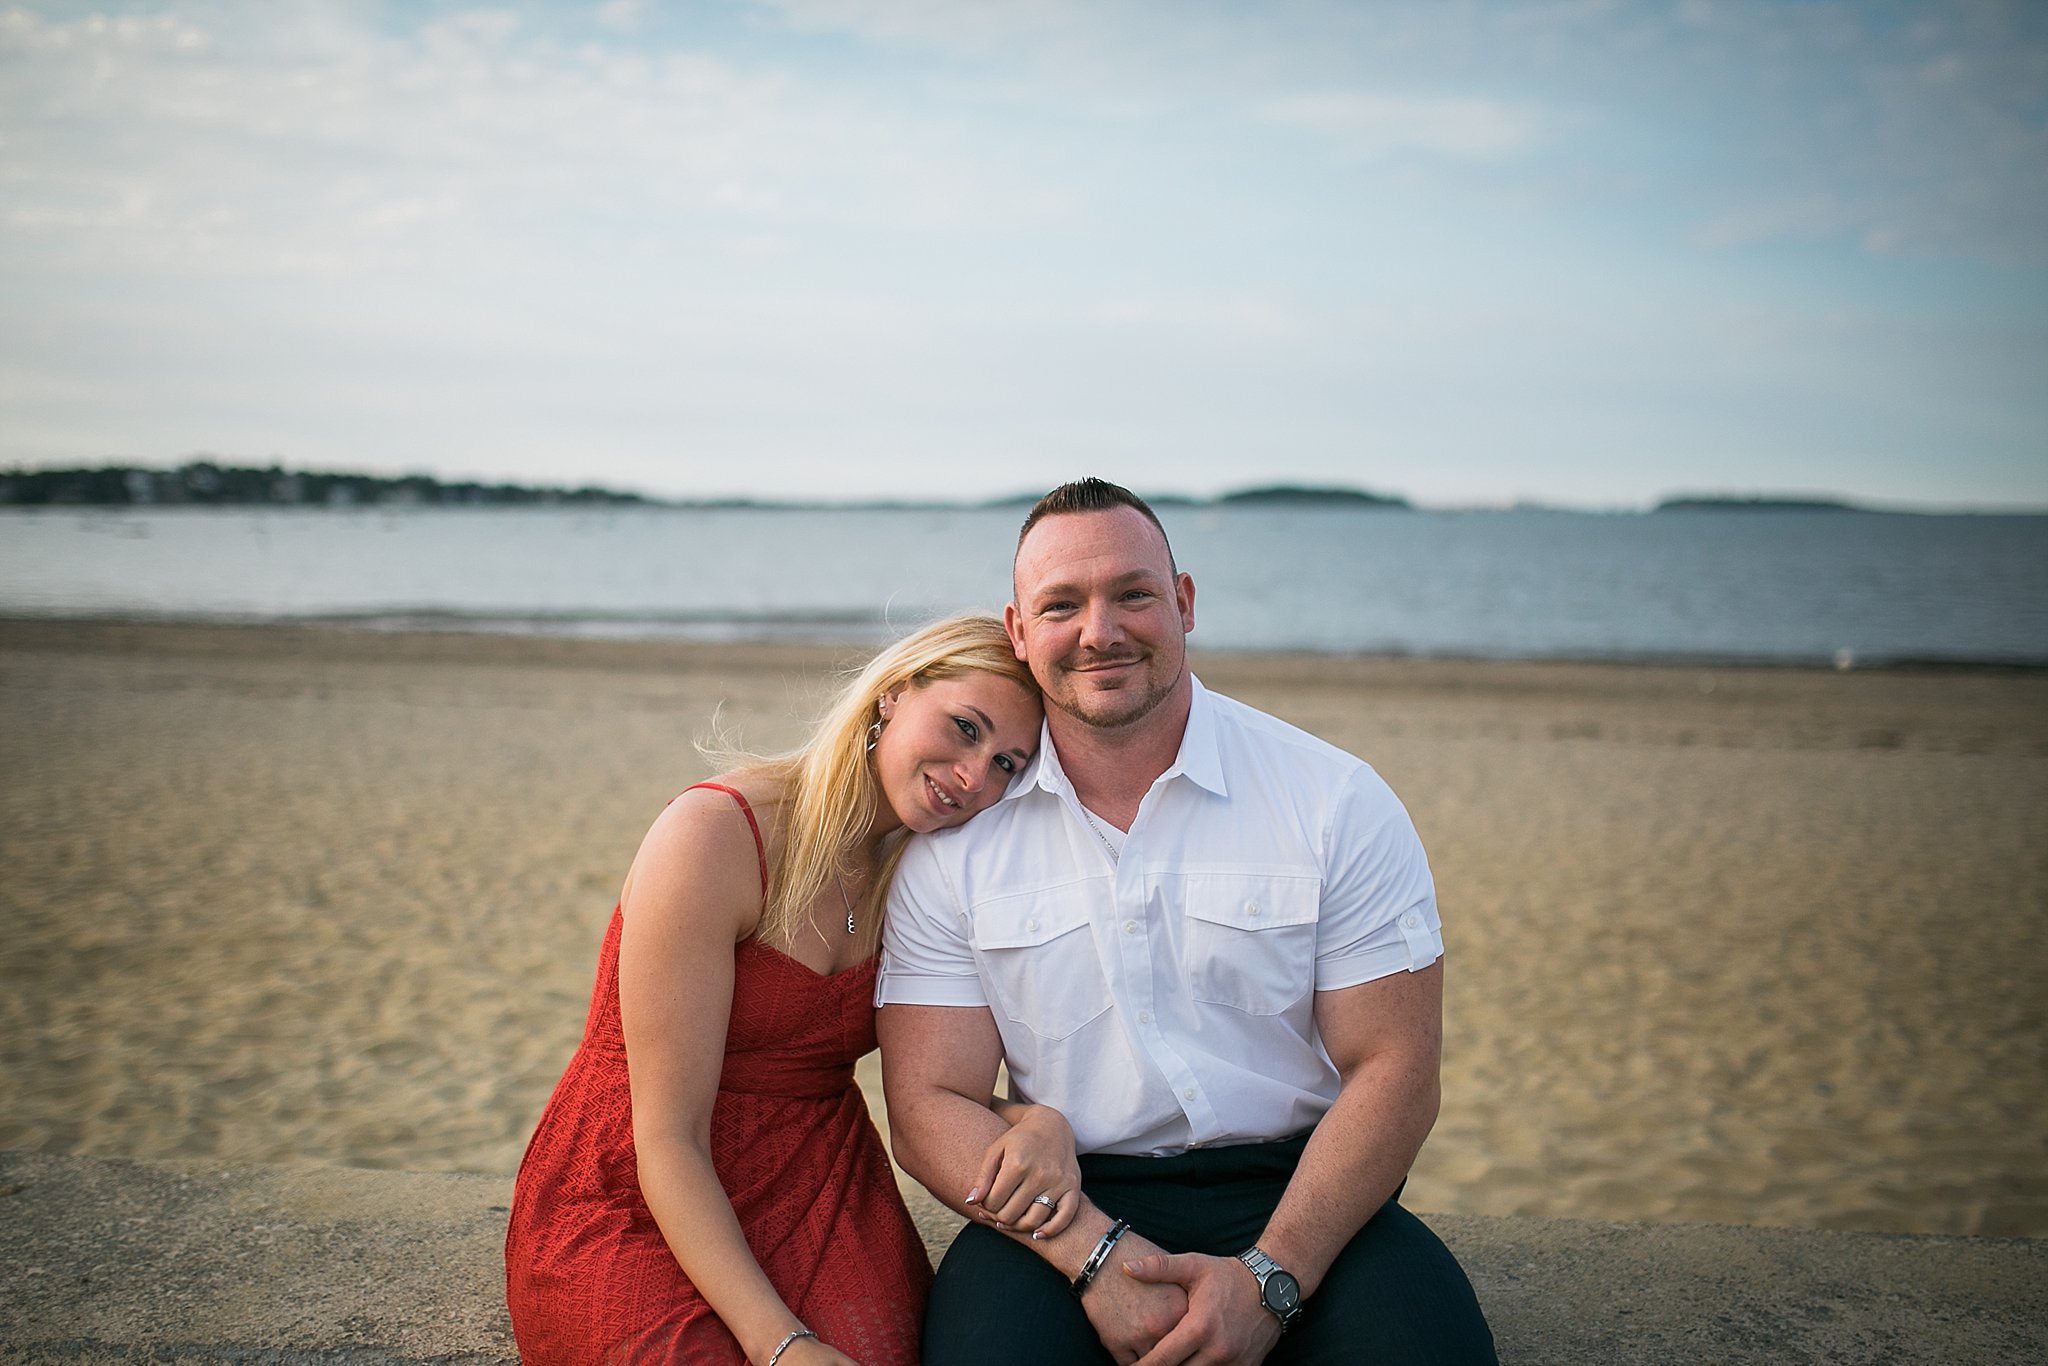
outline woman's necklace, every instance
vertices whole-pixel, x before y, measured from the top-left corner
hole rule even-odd
[[[849,936],[857,934],[856,921],[854,911],[842,877],[835,877],[835,884],[842,899],[842,903],[846,910],[846,928]]]

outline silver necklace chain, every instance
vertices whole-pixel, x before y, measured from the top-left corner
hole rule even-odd
[[[843,905],[846,910],[846,928],[849,936],[857,934],[856,921],[854,911],[844,883],[843,878],[835,878],[835,885],[839,892]]]
[[[1120,851],[1111,841],[1093,813],[1077,800],[1077,805],[1089,827],[1097,836],[1108,854],[1113,865],[1120,865]]]

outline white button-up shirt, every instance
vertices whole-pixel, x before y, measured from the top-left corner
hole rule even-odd
[[[1274,1140],[1311,1128],[1335,1099],[1339,1079],[1313,1028],[1313,994],[1430,966],[1443,950],[1428,862],[1406,812],[1387,785],[1362,761],[1274,718],[1196,685],[1177,760],[1150,786],[1116,859],[1083,813],[1047,732],[1036,760],[997,805],[963,826],[911,840],[890,894],[877,1003],[990,1008],[1000,1034],[1015,1096],[1058,1107],[1072,1123],[1079,1151],[1160,1155],[1198,1147]]]

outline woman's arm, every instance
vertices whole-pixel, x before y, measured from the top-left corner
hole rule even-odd
[[[697,788],[677,797],[649,831],[624,885],[619,970],[620,1011],[630,1068],[633,1127],[642,1195],[684,1273],[758,1366],[799,1323],[757,1264],[713,1167],[709,1144],[710,1121],[722,1068],[734,983],[734,945],[758,925],[762,909],[759,862],[747,821],[728,794]],[[807,1338],[786,1349],[778,1366],[810,1366],[849,1360]]]

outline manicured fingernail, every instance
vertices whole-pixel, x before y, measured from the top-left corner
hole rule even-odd
[[[1031,1236],[1033,1240],[1043,1240],[1046,1236],[1045,1230],[1041,1229],[1032,1232]]]
[[[964,1203],[971,1205],[977,1204],[981,1200],[983,1193],[982,1189],[977,1186],[965,1198]]]

